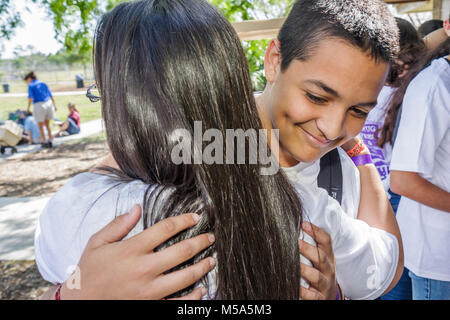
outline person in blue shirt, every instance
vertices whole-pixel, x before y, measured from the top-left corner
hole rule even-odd
[[[31,103],[33,106],[34,117],[38,125],[44,148],[45,147],[52,147],[52,142],[54,138],[52,134],[49,122],[54,118],[54,112],[57,110],[55,101],[53,96],[47,85],[43,82],[38,80],[34,72],[30,72],[23,78],[28,84],[28,105],[27,112],[30,112]],[[45,139],[46,136],[44,130],[44,125],[47,130],[48,135],[48,139]]]
[[[41,136],[39,130],[39,128],[31,112],[27,112],[21,111],[19,114],[20,118],[24,120],[24,132],[23,139],[24,139],[29,143],[27,144],[40,143],[41,141]]]

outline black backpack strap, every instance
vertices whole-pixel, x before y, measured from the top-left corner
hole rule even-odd
[[[342,195],[343,183],[342,170],[340,158],[338,149],[334,149],[328,153],[320,159],[320,172],[318,176],[318,187],[323,188],[327,190],[328,194],[342,204]]]

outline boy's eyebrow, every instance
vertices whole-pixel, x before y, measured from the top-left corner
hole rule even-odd
[[[328,93],[337,98],[341,98],[340,97],[339,93],[335,90],[331,88],[321,81],[319,80],[306,80],[305,82],[309,83],[318,87]],[[377,105],[378,102],[376,101],[371,101],[373,102],[359,103],[358,102],[357,106],[373,108]]]
[[[361,103],[357,104],[357,106],[365,107],[374,108],[378,103],[378,101],[373,101],[375,102]]]
[[[326,84],[319,80],[306,80],[305,82],[309,83],[318,87],[321,89],[337,98],[341,97],[340,96],[339,93],[335,90],[327,86]]]

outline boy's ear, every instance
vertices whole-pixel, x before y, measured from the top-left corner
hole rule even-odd
[[[275,82],[276,77],[279,72],[281,67],[281,61],[280,44],[278,39],[272,39],[270,42],[265,55],[264,66],[265,77],[269,83]]]

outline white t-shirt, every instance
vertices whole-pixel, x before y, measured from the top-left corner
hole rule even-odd
[[[409,85],[404,98],[402,115],[392,157],[391,170],[414,172],[445,191],[450,192],[450,63],[442,58],[433,61],[431,65],[420,73]],[[450,213],[434,209],[402,196],[397,213],[397,218],[402,236],[405,253],[405,266],[418,276],[443,281],[450,281]]]
[[[377,169],[386,192],[389,190],[390,182],[390,172],[389,167],[392,154],[392,146],[390,143],[386,143],[382,148],[377,145],[378,137],[380,135],[374,136],[375,132],[383,127],[387,112],[391,99],[393,93],[395,93],[396,89],[385,85],[378,96],[378,103],[370,112],[367,118],[364,126],[360,134],[360,136],[363,140],[365,144],[369,149],[373,162]]]
[[[284,170],[301,197],[305,220],[310,221],[328,232],[333,239],[332,243],[337,265],[337,279],[345,294],[352,299],[373,299],[379,296],[387,289],[395,274],[398,258],[398,242],[394,236],[382,230],[370,227],[365,222],[356,219],[359,200],[359,173],[345,152],[340,150],[344,176],[343,189],[343,210],[337,201],[327,195],[326,189],[317,188],[317,176],[320,168],[319,161],[307,164],[303,163]],[[44,279],[54,283],[65,281],[70,275],[74,267],[78,262],[89,238],[112,220],[117,215],[128,212],[136,202],[142,205],[145,190],[149,186],[139,181],[127,183],[118,183],[108,176],[91,173],[82,173],[73,178],[51,198],[40,216],[35,238],[35,253],[37,265]],[[139,221],[128,237],[142,231],[142,221]],[[209,283],[214,283],[215,275],[213,271],[208,274]],[[315,243],[308,235],[301,233],[306,242]]]
[[[349,157],[342,149],[338,147],[342,169],[343,179],[342,206],[328,194],[326,190],[318,187],[318,177],[320,170],[320,160],[310,163],[300,163],[293,167],[282,169],[298,192],[302,201],[304,220],[309,221],[328,232],[332,239],[332,244],[336,262],[336,273],[338,282],[346,296],[352,299],[374,299],[380,296],[387,288],[394,278],[399,256],[397,238],[381,229],[371,227],[362,220],[357,220],[360,196],[360,181],[359,172]],[[305,233],[307,242],[314,243],[314,241]]]

